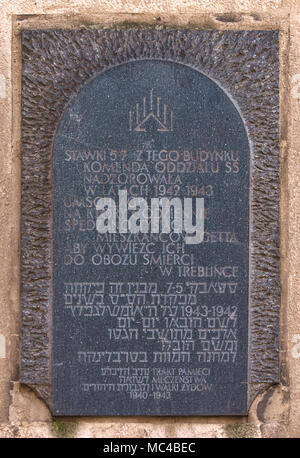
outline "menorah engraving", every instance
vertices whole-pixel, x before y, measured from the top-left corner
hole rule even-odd
[[[142,103],[136,103],[135,109],[129,111],[129,131],[146,132],[153,129],[160,132],[166,132],[173,131],[173,122],[174,120],[173,111],[168,109],[168,107],[164,102],[163,104],[160,96],[154,97],[153,94],[153,89],[151,89],[148,97],[143,97]]]

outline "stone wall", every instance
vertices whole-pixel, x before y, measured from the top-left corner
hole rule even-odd
[[[298,0],[148,0],[141,1],[109,0],[70,0],[67,4],[61,0],[0,0],[0,150],[0,237],[1,259],[0,292],[0,437],[167,437],[300,437],[300,431],[300,224],[299,187],[300,163],[300,125],[300,4]],[[248,417],[146,417],[118,418],[114,417],[82,418],[53,418],[45,404],[28,388],[20,385],[20,212],[21,204],[20,181],[20,120],[21,30],[28,28],[91,28],[99,26],[111,26],[134,27],[140,24],[162,25],[175,27],[224,30],[266,30],[279,29],[280,35],[281,154],[281,383],[260,394],[252,404]]]

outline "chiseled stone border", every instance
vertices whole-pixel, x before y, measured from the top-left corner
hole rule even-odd
[[[280,296],[279,207],[280,192],[279,127],[279,53],[278,31],[209,31],[187,30],[156,30],[152,28],[126,30],[26,30],[22,32],[22,254],[21,298],[22,304],[22,339],[21,382],[30,386],[51,406],[51,337],[52,271],[52,144],[58,122],[67,103],[91,77],[117,64],[138,59],[164,59],[189,65],[215,80],[227,93],[236,104],[244,120],[250,140],[251,151],[250,226],[250,303],[249,405],[259,392],[271,385],[279,382],[279,320]]]

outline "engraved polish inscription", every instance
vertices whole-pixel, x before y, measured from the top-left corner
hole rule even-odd
[[[241,415],[247,414],[248,365],[249,189],[249,144],[242,118],[232,100],[218,84],[198,71],[183,64],[159,60],[145,60],[122,64],[94,77],[70,100],[59,123],[53,146],[54,205],[53,226],[53,412],[57,415]],[[197,226],[198,211],[197,202],[203,204],[204,220],[203,233],[191,230]],[[190,203],[192,207],[190,222],[186,208]],[[164,216],[170,224],[162,229]],[[103,209],[110,210],[105,222]],[[154,202],[159,207],[155,215]]]

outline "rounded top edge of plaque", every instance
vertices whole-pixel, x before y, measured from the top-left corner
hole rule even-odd
[[[227,89],[216,79],[202,69],[188,63],[182,62],[178,60],[167,59],[154,57],[154,58],[145,57],[145,58],[130,59],[103,69],[97,72],[82,83],[77,91],[72,94],[63,109],[56,126],[54,133],[52,145],[52,151],[54,148],[55,140],[61,125],[63,119],[66,113],[71,106],[82,93],[84,91],[95,81],[116,70],[117,69],[133,64],[142,64],[146,62],[158,62],[164,64],[172,64],[179,67],[184,67],[200,75],[216,86],[224,95],[233,106],[238,114],[246,135],[248,141],[249,153],[251,153],[252,145],[248,127],[239,104]]]

